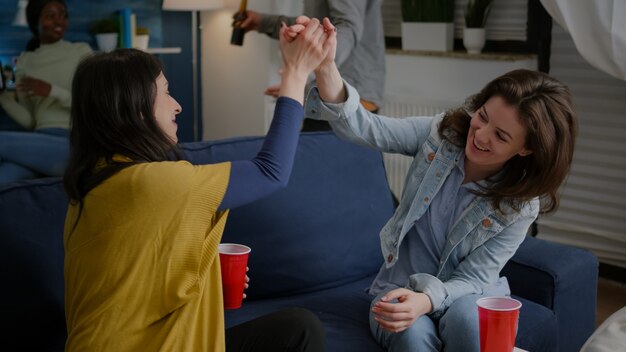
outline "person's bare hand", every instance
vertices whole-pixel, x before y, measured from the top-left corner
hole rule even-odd
[[[281,29],[280,37],[281,49],[284,65],[283,69],[300,69],[307,73],[312,72],[327,55],[330,49],[328,42],[330,37],[336,37],[336,32],[326,32],[318,19],[311,19],[302,30],[300,30],[294,38],[291,34],[295,32],[284,24]]]
[[[16,90],[19,92],[23,92],[29,96],[36,96],[47,97],[50,93],[52,87],[49,83],[35,78],[29,77],[23,77],[20,81],[16,86]]]
[[[246,30],[247,31],[257,30],[259,27],[261,19],[261,15],[257,12],[255,11],[247,10],[246,13],[247,16],[245,20],[241,23],[240,27]],[[237,15],[237,12],[233,17],[234,19]]]
[[[275,84],[277,85],[272,85],[266,88],[266,89],[264,92],[265,95],[271,96],[275,98],[278,98],[280,91],[280,84]]]
[[[309,17],[305,16],[298,16],[295,21],[295,24],[292,25],[287,27],[286,36],[287,34],[287,40],[290,42],[294,40],[300,32],[302,32],[306,27],[311,19]]]
[[[246,273],[245,279],[244,290],[248,288],[249,287],[249,283],[250,279]],[[243,299],[245,299],[247,296],[244,291],[243,295]],[[246,267],[246,272],[250,271],[249,270],[249,267]]]
[[[294,25],[288,27],[287,35],[290,42],[295,39],[299,33],[303,31],[311,20],[311,18],[304,16],[298,16],[295,21]],[[336,35],[328,38],[328,46],[329,50],[327,55],[318,68],[319,69],[323,68],[323,67],[334,63],[335,58],[336,54]],[[328,18],[324,18],[322,23],[325,33],[336,32],[336,28],[331,22]]]
[[[319,69],[323,68],[324,66],[333,65],[335,64],[335,60],[337,45],[337,39],[335,35],[329,37],[327,43],[328,49],[329,47],[328,53],[318,68]],[[326,32],[332,32],[336,33],[337,29],[331,22],[328,18],[324,18],[322,24]]]
[[[402,332],[412,325],[418,318],[424,314],[429,313],[432,309],[432,305],[428,296],[420,292],[416,292],[403,288],[399,288],[389,292],[378,302],[372,307],[372,311],[375,315],[374,319],[377,321],[381,328],[387,331],[395,333]],[[390,303],[397,299],[398,303]]]

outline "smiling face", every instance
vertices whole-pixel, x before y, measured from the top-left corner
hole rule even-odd
[[[60,2],[52,1],[45,5],[41,12],[39,19],[39,27],[38,27],[40,42],[43,44],[47,44],[56,42],[62,39],[66,30],[68,22],[66,8]]]
[[[176,133],[178,127],[176,121],[176,115],[180,113],[182,109],[178,103],[169,93],[168,82],[163,73],[160,73],[156,80],[156,95],[154,105],[154,114],[158,125],[165,133],[169,137],[176,143],[178,140]]]
[[[500,96],[493,96],[472,115],[465,148],[466,162],[466,170],[470,170],[471,174],[478,175],[478,179],[473,179],[474,182],[494,174],[500,170],[508,160],[517,155],[526,156],[532,152],[525,147],[527,128],[520,122],[517,109],[509,105]]]

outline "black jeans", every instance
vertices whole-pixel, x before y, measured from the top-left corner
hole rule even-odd
[[[227,352],[259,351],[278,352],[325,352],[325,331],[317,316],[305,309],[299,308],[289,308],[269,314],[227,329],[225,335]]]
[[[328,131],[333,129],[329,125],[328,121],[305,118],[302,125],[301,132],[325,131]]]

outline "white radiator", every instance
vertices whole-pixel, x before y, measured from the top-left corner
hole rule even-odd
[[[387,95],[383,106],[380,111],[382,115],[401,118],[411,116],[432,116],[456,106],[456,103],[438,101],[420,101],[407,96],[393,95]],[[388,180],[390,188],[394,195],[399,199],[402,193],[405,176],[411,163],[414,158],[398,154],[389,154],[385,153],[383,156]]]

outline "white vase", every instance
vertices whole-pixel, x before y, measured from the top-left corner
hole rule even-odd
[[[100,34],[95,35],[97,43],[99,50],[105,52],[109,52],[117,48],[118,42],[118,33],[104,33]]]
[[[485,28],[464,28],[463,35],[463,42],[464,46],[469,54],[480,54],[485,44]]]
[[[140,35],[136,35],[134,39],[134,48],[144,51],[148,49],[149,38],[149,34],[144,34]]]
[[[402,50],[434,51],[452,51],[453,45],[454,24],[451,22],[434,23],[420,22],[401,22]]]

